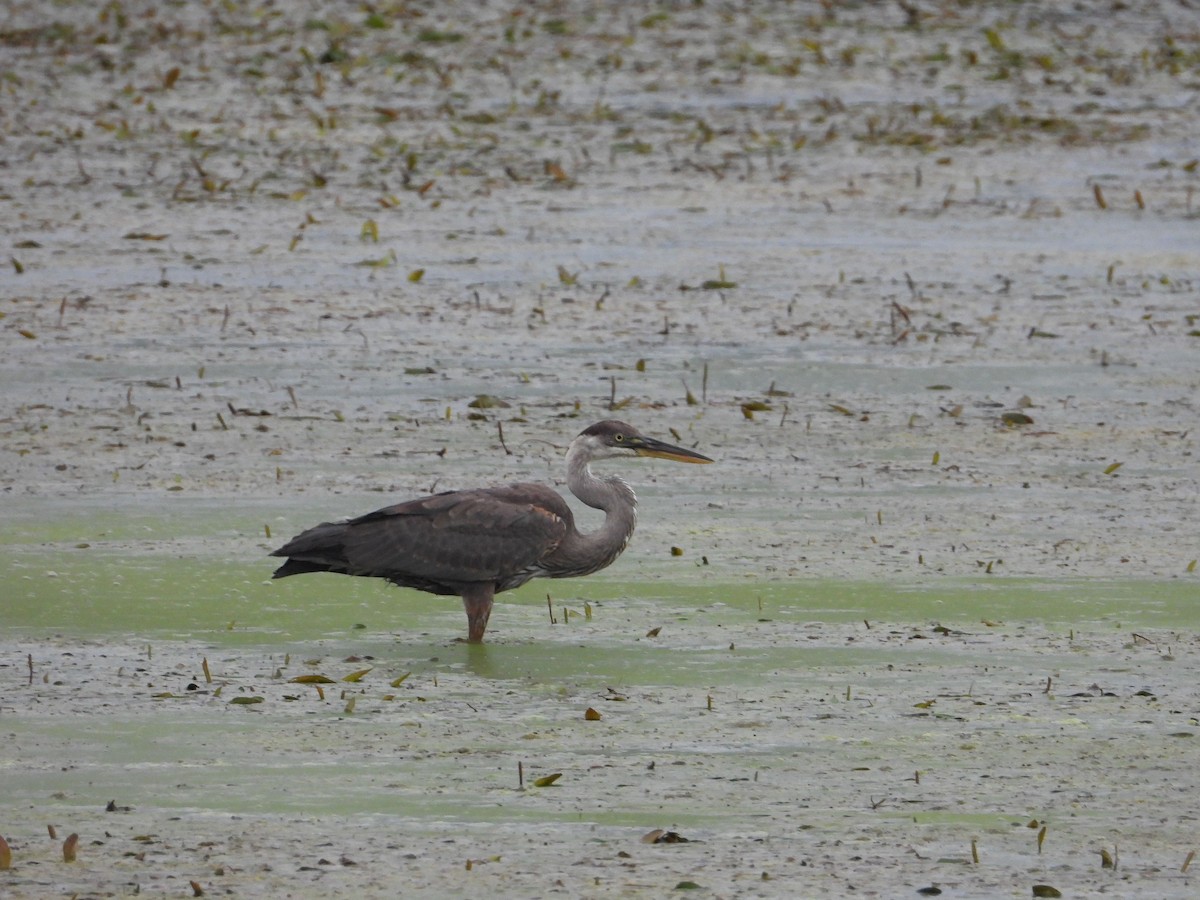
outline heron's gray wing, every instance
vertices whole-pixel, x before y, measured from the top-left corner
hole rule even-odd
[[[389,578],[399,583],[449,585],[483,582],[501,583],[511,576],[531,569],[560,543],[571,528],[571,512],[557,492],[538,484],[516,484],[503,487],[443,493],[387,507],[346,522],[342,538],[344,555],[351,572]]]

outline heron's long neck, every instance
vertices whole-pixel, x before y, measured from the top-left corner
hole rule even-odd
[[[584,534],[576,533],[569,549],[564,547],[577,565],[590,571],[595,571],[608,565],[624,550],[635,528],[637,519],[637,499],[631,487],[617,476],[599,478],[591,472],[585,453],[573,450],[567,454],[567,485],[571,492],[586,505],[605,511],[605,523],[597,530]]]

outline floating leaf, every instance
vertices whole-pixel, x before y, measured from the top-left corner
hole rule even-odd
[[[839,404],[829,404],[829,408],[833,411],[848,417],[853,417],[855,414],[848,408]]]
[[[369,218],[361,225],[360,235],[360,239],[365,240],[369,240],[375,243],[378,243],[379,233],[378,226],[375,220]]]
[[[646,637],[650,638],[657,637],[661,630],[661,626],[658,626],[651,629],[646,633]]]
[[[6,840],[0,834],[0,871],[11,869],[12,861],[12,852],[10,847]]]
[[[411,675],[411,671],[410,671],[394,679],[390,682],[390,686],[394,688],[398,687]]]
[[[677,890],[696,890],[701,889],[701,885],[693,881],[685,880],[677,883],[674,889]]]
[[[1193,573],[1196,571],[1198,560],[1194,559],[1187,564],[1186,571],[1189,573]]]
[[[532,784],[536,787],[546,787],[555,784],[561,777],[563,773],[554,773],[535,779]]]
[[[163,85],[164,89],[169,90],[173,88],[181,73],[180,67],[176,66],[166,72],[163,79]]]
[[[1112,475],[1119,469],[1123,466],[1123,462],[1115,462],[1107,466],[1104,470],[1104,475]]]
[[[320,674],[310,674],[297,676],[290,679],[290,683],[307,684],[330,684],[335,683],[334,679],[328,677]]]
[[[27,339],[32,340],[36,339],[36,333],[28,329],[23,328],[18,330],[18,334]]]
[[[373,670],[373,666],[368,668],[356,671],[345,676],[342,680],[346,682],[356,683],[361,681],[363,677]]]
[[[264,698],[260,696],[240,696],[232,699],[229,703],[239,705],[249,705],[258,704],[264,702]]]
[[[412,283],[417,283],[421,281],[425,273],[425,268],[418,268],[410,272],[407,277],[408,281]]]
[[[394,251],[383,257],[377,258],[369,258],[361,260],[354,264],[357,266],[375,268],[386,268],[392,266],[397,260]]]
[[[1061,891],[1047,884],[1036,884],[1032,886],[1032,896],[1039,898],[1062,898]]]
[[[720,290],[733,289],[738,286],[736,282],[718,279],[710,279],[701,283],[700,290]]]
[[[584,717],[586,721],[597,721],[601,720],[602,716],[598,711],[591,707],[588,707],[585,712]]]
[[[133,231],[127,233],[122,237],[125,239],[136,240],[159,241],[165,240],[170,235],[166,234]]]
[[[1001,415],[1001,422],[1009,427],[1018,427],[1033,424],[1034,420],[1025,413],[1017,412],[1006,412]]]
[[[684,551],[682,548],[675,546],[670,547],[670,552],[673,557],[678,557],[684,555]]]
[[[73,833],[63,842],[62,849],[63,861],[68,863],[76,861],[76,856],[79,839],[78,833]]]
[[[480,394],[475,397],[475,399],[468,403],[468,408],[479,409],[502,408],[511,408],[510,404],[502,399],[493,395]]]
[[[938,465],[940,460],[940,452],[934,451],[932,458],[932,465]]]

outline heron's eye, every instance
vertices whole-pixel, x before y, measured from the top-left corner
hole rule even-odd
[[[614,441],[619,443],[624,441],[624,435],[619,433],[614,435]]]

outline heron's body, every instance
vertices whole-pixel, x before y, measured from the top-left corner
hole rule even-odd
[[[557,492],[542,484],[528,483],[442,493],[397,504],[340,523],[322,523],[304,532],[271,555],[288,558],[274,573],[275,579],[314,571],[383,578],[395,584],[435,594],[462,596],[468,617],[470,641],[477,642],[483,638],[495,593],[511,590],[536,577],[570,577],[588,575],[611,564],[626,547],[636,525],[636,495],[618,476],[596,477],[589,468],[591,460],[627,454],[649,456],[699,463],[712,461],[695,452],[647,438],[631,426],[610,420],[589,427],[573,441],[567,455],[567,485],[574,495],[589,506],[605,511],[605,523],[593,533],[578,532],[570,507]]]

